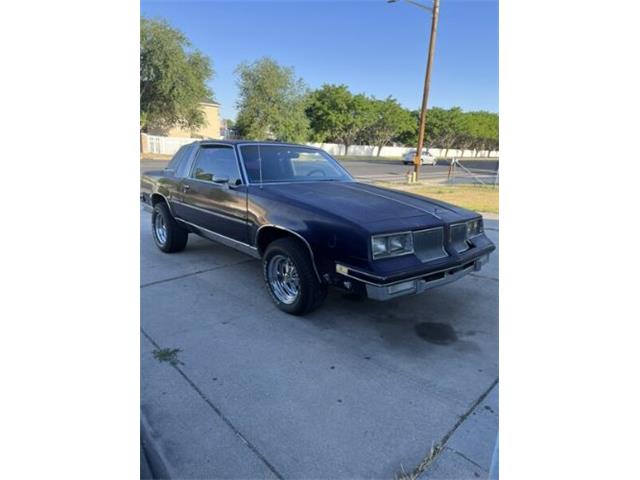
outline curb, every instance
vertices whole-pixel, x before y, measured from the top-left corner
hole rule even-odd
[[[140,419],[140,433],[142,446],[148,463],[150,468],[153,479],[169,479],[173,478],[168,467],[169,463],[163,453],[159,443],[156,439],[158,437],[154,433],[148,421],[141,410]]]

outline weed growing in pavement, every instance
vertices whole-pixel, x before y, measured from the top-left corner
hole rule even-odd
[[[430,451],[413,471],[407,473],[401,464],[401,473],[395,475],[395,480],[416,480],[427,468],[433,461],[443,448],[439,445],[432,445]]]
[[[177,348],[173,349],[165,348],[163,349],[157,349],[152,352],[155,359],[161,362],[169,362],[172,366],[176,366],[183,363],[178,358],[178,353],[183,350]]]

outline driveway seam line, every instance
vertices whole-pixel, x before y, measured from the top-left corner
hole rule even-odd
[[[170,365],[175,369],[206,403],[235,434],[265,465],[279,480],[284,480],[284,477],[266,458],[235,426],[224,414],[199,388],[177,365]],[[160,345],[156,342],[141,328],[142,334],[153,344],[156,349],[160,349]]]
[[[457,429],[472,413],[477,407],[488,395],[491,391],[498,383],[499,379],[497,377],[485,392],[477,399],[466,413],[460,417],[456,423],[448,433],[443,437],[440,444],[444,447],[446,443],[453,434]]]
[[[479,397],[463,415],[459,417],[458,421],[454,425],[431,450],[418,466],[412,471],[412,476],[407,478],[419,478],[427,469],[440,455],[445,448],[455,451],[449,447],[446,447],[446,443],[463,422],[467,419],[478,406],[488,395],[494,387],[498,384],[499,378],[496,378],[485,392],[480,395]],[[400,476],[400,478],[405,478],[404,476]]]
[[[188,273],[181,275],[151,282],[141,285],[140,288],[145,288],[151,286],[176,280],[185,278],[203,273],[221,269],[235,266],[251,262],[256,260],[250,259],[227,265],[221,265],[197,271]]]
[[[488,473],[486,469],[460,452],[456,450],[449,447],[444,447],[448,450],[461,457],[465,460],[472,464],[483,471],[483,472]]]

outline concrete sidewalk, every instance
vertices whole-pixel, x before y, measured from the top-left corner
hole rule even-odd
[[[494,253],[489,264],[481,271],[451,285],[421,295],[385,303],[357,300],[334,291],[319,310],[303,318],[289,316],[274,308],[262,282],[260,262],[232,250],[191,235],[185,252],[169,255],[158,252],[151,239],[149,214],[141,211],[141,410],[149,431],[146,445],[163,464],[171,478],[392,478],[403,470],[410,472],[424,460],[432,445],[445,444],[437,457],[430,462],[422,478],[486,478],[497,431],[498,417],[498,254]],[[498,244],[498,221],[486,220],[487,234]]]

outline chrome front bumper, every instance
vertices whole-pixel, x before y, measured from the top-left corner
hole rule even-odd
[[[368,298],[381,301],[389,300],[403,296],[421,293],[428,289],[448,284],[457,280],[474,271],[479,271],[483,265],[487,263],[489,258],[489,253],[476,260],[470,265],[462,269],[451,268],[451,270],[440,272],[436,275],[426,275],[425,277],[403,281],[388,285],[380,286],[366,283],[366,291]]]

